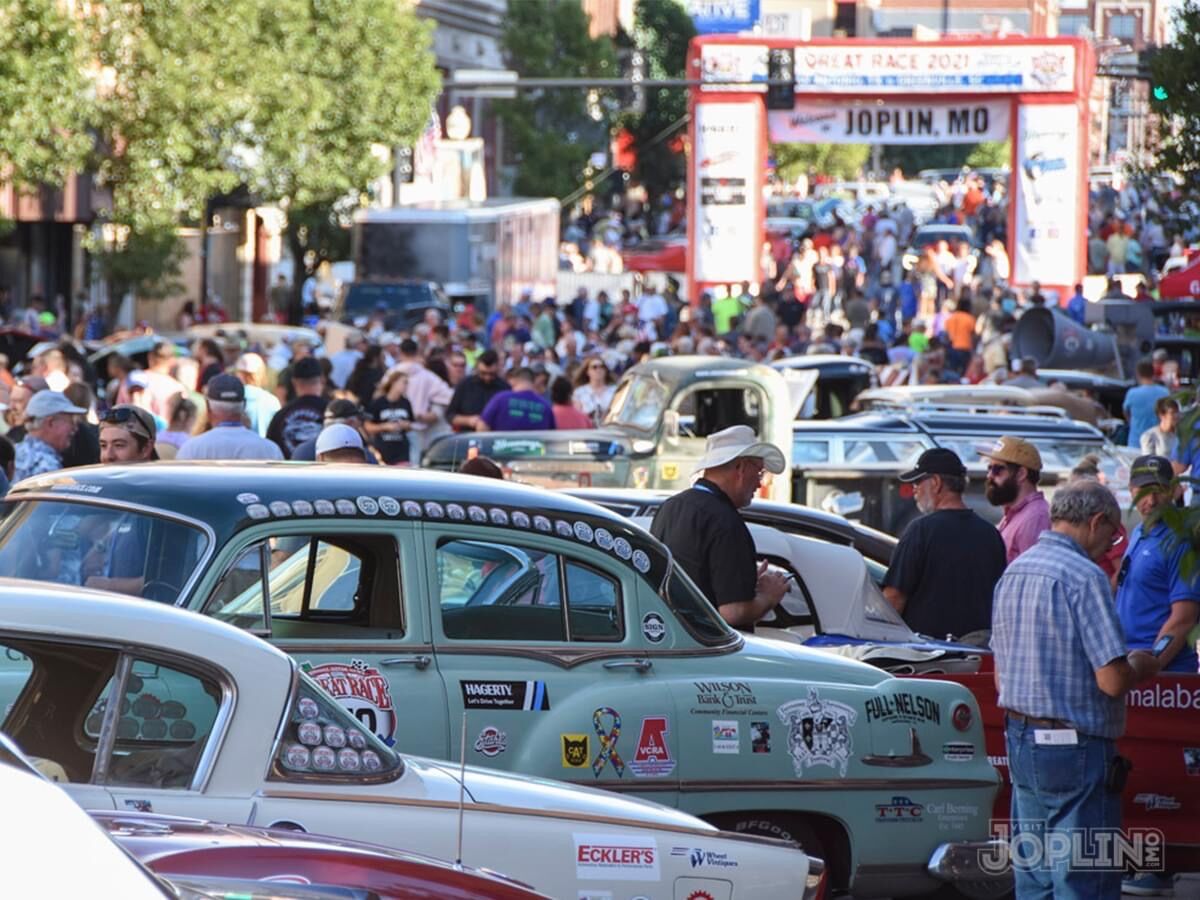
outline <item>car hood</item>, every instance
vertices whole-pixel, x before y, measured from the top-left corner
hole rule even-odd
[[[577,820],[692,831],[716,832],[715,828],[688,814],[651,802],[620,796],[608,791],[541,778],[514,774],[467,765],[464,779],[469,799],[478,804],[536,811],[569,816]],[[435,769],[452,784],[456,800],[461,769],[453,764],[429,760],[420,760],[427,768]]]

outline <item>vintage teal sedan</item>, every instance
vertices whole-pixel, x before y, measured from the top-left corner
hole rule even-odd
[[[978,706],[969,692],[954,683],[897,679],[877,668],[731,630],[648,532],[600,507],[562,494],[469,476],[291,463],[246,465],[163,464],[75,469],[23,481],[12,490],[0,528],[0,575],[106,588],[186,607],[264,636],[288,653],[380,739],[406,752],[467,762],[614,790],[676,806],[724,828],[795,839],[830,864],[834,879],[860,896],[915,894],[951,881],[966,894],[987,895],[1004,883],[989,836],[989,817],[999,778],[985,755]]]

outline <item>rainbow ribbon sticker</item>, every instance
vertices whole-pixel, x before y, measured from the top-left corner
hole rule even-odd
[[[607,707],[595,709],[593,716],[593,724],[600,746],[600,751],[592,765],[595,776],[599,777],[609,760],[618,776],[623,776],[625,764],[617,752],[616,747],[621,731],[621,716],[614,710]],[[606,715],[612,719],[612,728],[606,731],[601,722]]]

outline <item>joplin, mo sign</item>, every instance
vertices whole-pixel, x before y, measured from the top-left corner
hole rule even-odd
[[[1087,100],[1096,63],[1090,45],[1082,39],[947,39],[937,43],[906,40],[820,40],[800,43],[787,39],[710,35],[692,39],[689,59],[690,77],[700,82],[690,90],[692,151],[689,161],[689,283],[710,286],[760,281],[760,256],[764,238],[764,186],[768,142],[927,144],[1012,139],[1008,241],[1014,285],[1038,281],[1069,296],[1069,288],[1083,276],[1086,263],[1086,210]],[[794,110],[768,112],[765,104],[770,50],[792,50],[796,99]]]

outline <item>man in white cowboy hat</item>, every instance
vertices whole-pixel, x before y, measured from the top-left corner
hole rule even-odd
[[[754,624],[779,603],[788,589],[784,575],[757,564],[753,539],[738,510],[750,504],[766,472],[781,474],[786,466],[783,453],[771,443],[759,441],[750,426],[737,425],[708,436],[705,453],[697,467],[698,477],[691,488],[672,497],[661,506],[652,522],[651,533],[667,545],[674,557],[728,623],[738,629],[753,631]]]

